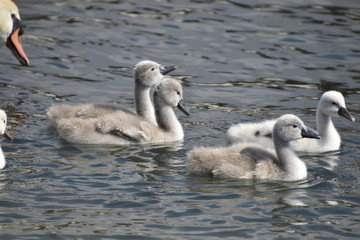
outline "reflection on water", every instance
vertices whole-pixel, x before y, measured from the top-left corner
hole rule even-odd
[[[189,174],[184,163],[188,151],[197,146],[225,146],[225,132],[231,124],[277,117],[285,113],[296,113],[310,126],[315,126],[315,109],[322,92],[329,90],[339,90],[344,94],[348,108],[355,117],[360,114],[359,101],[359,5],[357,1],[336,2],[315,0],[309,2],[299,1],[284,2],[275,0],[268,2],[246,1],[63,1],[17,1],[26,28],[22,41],[32,65],[28,67],[21,67],[6,48],[1,48],[0,69],[0,107],[8,110],[10,130],[16,141],[2,140],[1,144],[8,160],[8,167],[0,172],[0,239],[120,239],[200,239],[277,238],[312,239],[323,238],[336,239],[359,238],[358,222],[359,210],[359,131],[358,124],[335,118],[334,122],[343,138],[341,151],[310,155],[301,153],[308,167],[309,177],[303,181],[289,183],[232,179],[213,179]],[[137,146],[86,146],[69,144],[60,139],[49,126],[44,116],[46,109],[53,103],[104,102],[133,106],[133,66],[142,59],[151,59],[164,64],[178,65],[179,69],[174,74],[184,87],[184,97],[191,111],[191,117],[178,116],[185,130],[185,142],[172,144]]]

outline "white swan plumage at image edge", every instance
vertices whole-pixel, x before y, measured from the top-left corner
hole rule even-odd
[[[7,115],[4,111],[0,109],[0,135],[4,136],[6,138],[11,141],[13,140],[13,138],[9,133],[7,130]],[[4,154],[2,150],[1,145],[0,146],[0,169],[1,169],[5,168],[6,164],[6,160]]]

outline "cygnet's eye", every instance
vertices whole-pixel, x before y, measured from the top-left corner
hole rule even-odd
[[[16,16],[13,12],[11,15],[12,20],[13,19],[17,17]]]
[[[295,128],[299,127],[296,125],[291,126],[294,128]]]
[[[336,102],[332,102],[333,105],[337,105]]]
[[[181,96],[180,95],[180,91],[177,91],[177,95]]]
[[[151,68],[151,71],[154,71],[155,69],[156,68]]]

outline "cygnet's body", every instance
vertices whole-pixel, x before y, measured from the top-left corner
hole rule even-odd
[[[157,124],[153,104],[150,95],[150,89],[152,87],[160,82],[164,75],[178,68],[174,66],[165,66],[149,60],[145,60],[140,62],[136,65],[134,70],[135,90],[135,106],[137,115],[154,124]],[[90,103],[88,104],[81,104],[75,105],[61,104],[50,107],[47,113],[47,118],[53,123],[62,118],[73,118],[75,117],[84,119],[91,118],[97,118],[109,113],[123,111],[127,113],[132,112],[131,110],[127,109],[120,105],[114,104],[102,104]]]
[[[252,178],[273,180],[294,181],[307,178],[307,169],[305,163],[297,157],[295,153],[290,146],[290,142],[305,137],[319,138],[317,134],[306,127],[302,121],[296,115],[288,114],[280,117],[276,123],[273,130],[273,139],[275,147],[275,153],[259,145],[253,144],[237,144],[221,148],[198,148],[191,151],[188,156],[187,163],[190,171],[194,173],[208,175],[213,177],[226,178],[239,178],[252,179]]]
[[[68,118],[57,118],[53,123],[60,136],[69,142],[83,144],[109,144],[124,145],[133,144],[156,143],[161,143],[179,141],[183,139],[184,135],[182,127],[175,114],[173,108],[177,107],[188,115],[188,113],[182,104],[183,93],[181,85],[175,80],[168,78],[164,78],[156,87],[154,94],[154,104],[156,112],[157,125],[133,113],[120,110],[89,118],[83,118],[76,116]]]
[[[29,65],[29,61],[26,54],[23,49],[20,39],[20,37],[23,33],[23,25],[22,25],[18,9],[14,2],[10,0],[1,0],[0,3],[0,41],[5,42],[7,46],[22,65]]]
[[[244,143],[255,143],[260,145],[266,148],[274,149],[274,146],[272,138],[272,134],[273,128],[277,120],[278,119],[270,119],[272,120],[267,120],[260,122],[243,123],[239,123],[230,127],[226,134],[227,141],[229,144]]]
[[[8,133],[6,128],[7,126],[7,117],[6,113],[2,110],[0,108],[0,135],[2,135],[7,138],[7,139],[12,140],[12,138],[9,133]],[[1,169],[5,168],[6,164],[6,160],[3,152],[1,146],[0,147],[0,169]]]
[[[351,121],[355,121],[347,109],[343,95],[339,92],[335,91],[328,91],[323,94],[319,101],[316,113],[316,124],[320,139],[302,139],[292,142],[291,145],[295,151],[310,152],[324,152],[338,150],[341,144],[341,139],[339,134],[333,124],[331,117],[341,116]],[[242,142],[243,143],[258,143],[266,147],[274,149],[272,138],[272,131],[277,119],[273,119],[257,123],[240,123],[230,127],[227,133],[227,139],[230,144]]]

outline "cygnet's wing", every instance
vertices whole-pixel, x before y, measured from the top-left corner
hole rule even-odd
[[[150,140],[150,133],[153,128],[158,128],[150,123],[142,119],[135,115],[123,112],[117,112],[113,114],[109,114],[105,116],[96,123],[96,132],[104,134],[109,134],[115,137],[121,138],[132,143],[141,143],[146,142]]]
[[[134,135],[132,136],[125,132],[118,129],[113,129],[115,130],[112,130],[108,133],[116,137],[123,138],[123,139],[128,141],[131,142],[136,143],[140,143],[141,141],[141,140],[140,136],[134,136]]]

